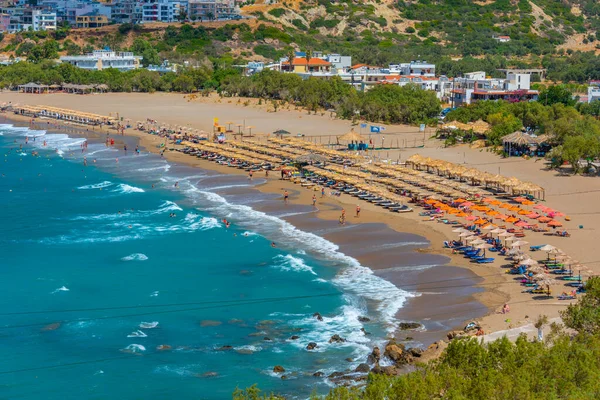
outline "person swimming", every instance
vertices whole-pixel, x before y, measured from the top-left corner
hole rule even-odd
[[[271,242],[271,247],[273,248],[277,247],[276,246],[275,242]]]

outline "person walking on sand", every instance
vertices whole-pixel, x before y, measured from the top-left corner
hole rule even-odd
[[[284,192],[284,203],[287,204],[288,204],[289,196],[288,192],[287,191],[286,189]]]
[[[324,185],[321,189],[321,198],[324,198],[325,196],[325,189]]]
[[[357,205],[356,208],[356,217],[357,219],[360,215],[360,205]]]
[[[253,172],[251,169],[248,174],[248,179],[251,180],[252,180],[253,176]]]
[[[345,221],[346,218],[346,213],[345,209],[342,209],[342,211],[341,215]]]
[[[316,200],[316,195],[313,194],[312,199],[312,203],[313,207],[316,207],[316,203],[317,199]]]

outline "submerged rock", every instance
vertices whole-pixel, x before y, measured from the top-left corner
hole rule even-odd
[[[312,374],[315,377],[320,377],[324,376],[324,373],[322,371],[318,371]]]
[[[229,345],[224,345],[217,349],[217,351],[225,351],[232,350],[233,348],[233,346]]]
[[[201,375],[201,377],[206,378],[211,378],[219,376],[217,372],[209,371],[210,372],[205,372],[205,373]]]
[[[284,367],[280,366],[281,365],[277,365],[273,368],[273,372],[277,373],[281,373],[285,372],[285,371]]]
[[[290,337],[290,340],[295,340],[299,339],[299,336],[295,335],[294,335]]]
[[[323,317],[322,316],[319,312],[315,312],[313,315],[313,317],[314,317],[319,321],[323,321]]]
[[[307,348],[306,346],[307,350],[312,350],[318,347],[317,343],[313,342],[309,342],[311,343],[308,343]]]
[[[359,322],[369,322],[371,321],[370,318],[369,318],[365,316],[359,316],[358,319]]]
[[[45,326],[40,330],[42,331],[53,331],[59,328],[60,328],[61,324],[60,322],[55,322],[57,323],[52,323]]]
[[[273,340],[268,337],[264,337],[263,340],[266,341],[271,341]]]
[[[200,325],[203,327],[207,327],[218,326],[222,324],[222,322],[221,321],[211,320],[204,320],[200,322]]]
[[[349,357],[349,358],[344,359],[348,362],[353,362],[354,360],[353,359]]]
[[[361,332],[366,336],[370,335],[372,334],[364,329],[366,328],[361,328]]]

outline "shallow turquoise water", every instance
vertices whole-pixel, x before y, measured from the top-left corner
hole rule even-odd
[[[228,398],[236,386],[245,387],[257,383],[263,389],[305,397],[315,389],[324,393],[329,387],[328,380],[311,376],[317,370],[327,373],[356,366],[395,324],[394,315],[409,294],[377,277],[353,259],[338,252],[335,245],[315,235],[300,231],[281,219],[252,210],[252,204],[261,198],[241,191],[227,198],[217,193],[223,187],[249,186],[244,179],[220,176],[167,163],[153,154],[134,155],[107,148],[102,144],[91,144],[84,154],[80,148],[83,139],[1,125],[0,152],[3,158],[0,168],[0,208],[4,217],[0,228],[0,314],[2,318],[0,325],[0,398],[47,399],[139,399],[143,398],[214,399]],[[270,371],[278,364],[286,367],[286,381]],[[349,340],[343,344],[326,343],[335,332]],[[310,340],[319,343],[319,351],[309,352],[304,349]],[[357,321],[361,314],[373,319],[367,326]],[[318,310],[325,320],[319,322],[311,315]],[[35,139],[24,145],[26,135],[39,135]],[[229,229],[220,221],[225,217],[233,223]],[[366,336],[359,330],[364,327],[374,334]],[[232,350],[217,350],[227,344]],[[30,155],[37,148],[40,157]],[[278,248],[269,246],[274,239]]]

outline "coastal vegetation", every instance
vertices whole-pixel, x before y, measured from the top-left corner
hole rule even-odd
[[[511,103],[503,101],[481,101],[449,112],[446,118],[449,121],[471,122],[481,119],[489,123],[492,127],[485,138],[493,145],[501,144],[503,136],[524,128],[534,133],[548,135],[547,142],[554,147],[547,157],[555,167],[562,165],[566,160],[577,173],[580,169],[579,163],[581,159],[593,160],[600,157],[600,122],[598,118],[600,114],[600,101],[595,101],[589,104],[585,103],[575,104],[570,91],[561,86],[553,86],[541,91],[539,101]]]
[[[586,283],[586,293],[580,301],[568,307],[561,315],[568,332],[556,324],[551,325],[551,332],[544,341],[530,340],[522,334],[514,343],[505,338],[484,345],[476,339],[452,340],[440,358],[425,365],[418,365],[416,371],[398,376],[389,376],[370,373],[365,387],[360,388],[336,387],[325,397],[313,396],[313,399],[333,400],[338,399],[351,400],[384,399],[432,399],[436,398],[453,399],[587,399],[598,398],[600,394],[600,278],[594,276]],[[274,395],[262,395],[256,386],[245,390],[236,390],[232,399],[239,400],[279,399]],[[543,325],[546,319],[542,316],[536,325]]]

